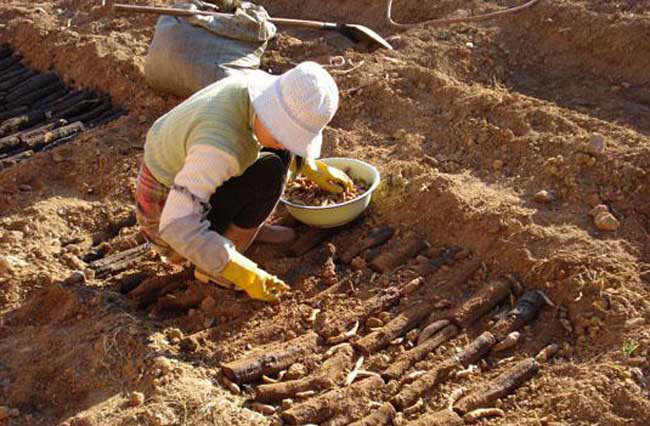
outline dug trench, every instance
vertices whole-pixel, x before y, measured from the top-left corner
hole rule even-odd
[[[146,128],[181,99],[151,93],[143,82],[142,65],[155,17],[113,15],[98,4],[76,1],[45,1],[35,10],[19,0],[0,5],[0,41],[15,47],[34,71],[55,72],[65,81],[107,93],[130,114],[0,172],[1,251],[0,392],[2,421],[17,425],[210,424],[463,424],[476,421],[504,425],[647,425],[650,335],[647,277],[650,188],[646,171],[650,163],[646,106],[648,46],[642,41],[650,26],[646,13],[607,9],[601,1],[542,2],[527,12],[493,22],[444,28],[421,27],[399,32],[383,21],[385,1],[336,1],[336,8],[307,0],[299,11],[292,2],[261,2],[275,15],[331,20],[350,18],[379,31],[394,45],[395,51],[367,51],[334,34],[281,32],[268,49],[263,67],[279,73],[297,62],[343,56],[344,66],[329,68],[341,90],[341,107],[326,133],[325,156],[355,156],[378,166],[384,178],[367,215],[345,228],[331,231],[306,230],[279,209],[273,219],[297,227],[302,239],[290,248],[254,244],[249,256],[292,286],[292,293],[278,306],[252,302],[241,294],[199,284],[188,266],[166,266],[143,243],[133,218],[133,192]],[[394,19],[401,22],[499,9],[497,2],[442,2],[433,7],[407,0],[394,2]],[[598,228],[595,218],[610,214],[609,229]]]
[[[70,90],[55,73],[38,73],[21,64],[21,55],[13,51],[9,45],[2,45],[0,49],[0,97],[3,105],[0,109],[0,169],[5,169],[33,156],[36,152],[47,151],[72,139],[85,130],[106,124],[124,114],[123,110],[114,106],[109,98],[88,90]]]

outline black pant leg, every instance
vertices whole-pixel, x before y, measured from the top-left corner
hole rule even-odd
[[[245,229],[255,228],[262,224],[272,212],[284,190],[291,155],[286,151],[276,150],[264,150],[258,159],[240,176],[230,179],[217,189],[210,199],[211,210],[206,217],[211,224],[210,229],[222,234],[232,224]]]

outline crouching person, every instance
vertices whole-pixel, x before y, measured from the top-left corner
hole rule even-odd
[[[228,77],[201,90],[158,119],[148,132],[136,190],[137,219],[143,233],[165,260],[176,263],[187,260],[195,265],[195,275],[198,280],[245,291],[250,297],[265,301],[277,301],[289,288],[283,281],[261,269],[243,254],[254,240],[287,244],[295,238],[292,228],[268,225],[264,222],[272,212],[284,190],[290,166],[297,173],[302,173],[323,189],[339,193],[353,183],[343,172],[314,159],[320,155],[323,129],[333,117],[338,107],[338,89],[332,77],[317,63],[305,62],[279,76],[272,76],[261,71],[247,75]]]

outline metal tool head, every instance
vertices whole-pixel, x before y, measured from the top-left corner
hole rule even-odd
[[[391,50],[394,48],[388,42],[373,30],[365,26],[356,24],[340,24],[338,25],[340,33],[358,43],[366,44],[370,47],[382,47]]]

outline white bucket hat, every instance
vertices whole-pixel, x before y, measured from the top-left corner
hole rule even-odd
[[[316,158],[320,156],[322,141],[322,131],[332,118],[337,110],[339,97],[337,85],[328,72],[316,62],[304,62],[279,76],[274,76],[261,71],[251,74],[249,78],[249,95],[257,116],[278,142],[292,152],[306,158]]]

